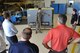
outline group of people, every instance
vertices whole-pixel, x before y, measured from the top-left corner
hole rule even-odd
[[[28,27],[27,26],[24,30],[23,28],[22,34],[23,34],[21,37],[21,41],[18,42],[18,39],[16,35],[18,32],[18,31],[14,25],[10,22],[10,16],[9,12],[3,12],[3,15],[5,19],[4,20],[2,24],[3,29],[7,39],[9,41],[10,45],[8,53],[39,53],[39,49],[38,49],[37,45],[34,44],[29,41],[30,37],[31,39],[32,33],[32,29]],[[0,38],[0,53],[6,53],[6,44],[4,39]]]
[[[71,43],[80,43],[80,34],[79,34],[74,30],[71,28],[67,26],[66,27],[67,16],[65,14],[62,14],[58,15],[57,23],[59,25],[55,28],[50,29],[48,33],[44,38],[42,43],[44,47],[48,49],[49,51],[49,53],[67,53],[67,46]],[[10,16],[8,12],[4,12],[3,15],[5,19],[4,20],[2,24],[3,29],[7,39],[9,41],[10,45],[9,51],[7,52],[12,53],[39,53],[39,46],[38,46],[35,44],[30,42],[30,39],[32,35],[32,29],[28,27],[27,27],[24,29],[23,29],[21,37],[21,39],[19,42],[17,36],[15,35],[19,32],[18,31],[14,25],[8,20],[10,20]],[[7,53],[5,52],[3,51],[7,51],[5,49],[3,50],[0,49],[0,52],[3,53]],[[0,44],[0,46],[1,48],[4,43],[5,45],[5,41],[1,46],[1,43]],[[48,45],[49,41],[51,44],[51,46]],[[2,42],[4,41],[0,40],[0,42]]]

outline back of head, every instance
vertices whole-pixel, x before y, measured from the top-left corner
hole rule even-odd
[[[22,37],[27,40],[29,40],[32,34],[32,29],[30,28],[25,28],[24,30],[23,28],[23,33]]]
[[[76,14],[77,10],[74,8],[73,9],[73,10]]]
[[[61,24],[66,24],[67,18],[68,17],[64,14],[60,14],[58,17],[58,22]]]
[[[10,18],[10,16],[9,12],[3,12],[3,15],[5,19],[6,19]]]

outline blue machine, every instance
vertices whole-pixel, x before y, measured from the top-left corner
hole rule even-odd
[[[67,5],[65,4],[59,4],[59,14],[65,14],[67,10]]]
[[[20,22],[22,19],[22,12],[19,13],[15,15],[12,15],[11,18],[11,22],[13,23]],[[27,12],[27,11],[26,10],[26,12]]]
[[[10,19],[12,23],[16,23],[16,16],[12,15]]]
[[[10,19],[12,23],[16,23],[18,21],[20,22],[21,20],[21,15],[12,15]],[[18,20],[17,20],[17,19],[18,19]]]
[[[50,6],[54,8],[54,14],[65,14],[67,10],[65,9],[67,9],[67,5],[65,4],[57,4],[55,3]]]
[[[51,7],[54,8],[54,14],[58,14],[59,6],[59,4],[52,4]]]

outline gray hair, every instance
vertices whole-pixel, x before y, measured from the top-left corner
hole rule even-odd
[[[64,14],[60,14],[58,17],[58,19],[59,23],[64,24],[66,24],[67,18],[68,17]]]

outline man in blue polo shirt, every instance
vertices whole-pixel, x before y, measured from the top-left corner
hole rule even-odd
[[[32,30],[29,28],[25,28],[25,30],[24,28],[22,33],[23,35],[21,37],[21,41],[20,41],[17,43],[11,46],[10,49],[9,53],[39,53],[39,50],[37,46],[29,41],[29,39],[30,39],[32,34]]]

